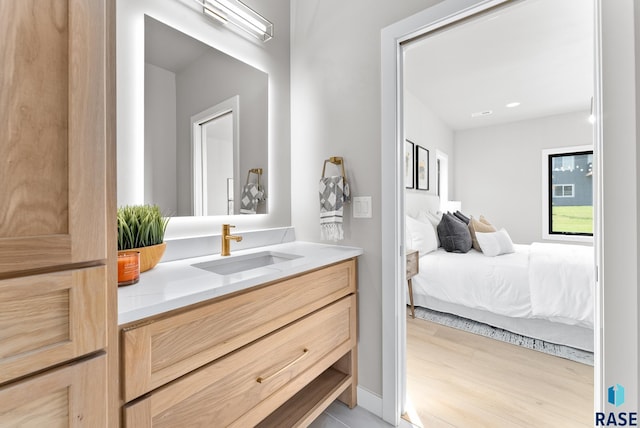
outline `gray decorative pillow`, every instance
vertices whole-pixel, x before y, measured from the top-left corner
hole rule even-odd
[[[449,212],[443,215],[442,219],[437,228],[438,235],[442,246],[447,252],[467,253],[472,247],[472,241],[470,232],[468,226]]]
[[[453,213],[454,216],[463,222],[468,225],[470,221],[470,218],[466,216],[462,213],[459,211],[457,211]]]

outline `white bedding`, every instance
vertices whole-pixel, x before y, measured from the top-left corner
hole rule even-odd
[[[435,298],[439,300],[514,318],[536,318],[593,328],[593,248],[559,244],[515,245],[515,253],[488,258],[478,251],[472,250],[466,254],[448,253],[441,248],[420,258],[419,274],[412,279],[413,293]]]
[[[584,246],[543,243],[532,243],[530,251],[529,282],[530,286],[532,312],[534,317],[547,319],[573,325],[578,325],[593,328],[594,322],[594,305],[595,283],[594,255],[593,248]]]

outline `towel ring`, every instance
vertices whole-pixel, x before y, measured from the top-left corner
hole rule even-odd
[[[332,163],[336,165],[340,165],[342,170],[342,177],[346,184],[346,177],[343,158],[341,157],[332,156],[324,161],[321,178],[325,178],[325,171],[327,163],[328,162]]]

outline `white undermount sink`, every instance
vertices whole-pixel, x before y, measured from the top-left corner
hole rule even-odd
[[[237,273],[268,266],[288,261],[302,257],[298,255],[269,251],[264,251],[260,252],[236,256],[231,256],[224,258],[211,261],[194,264],[191,266],[221,275],[227,275]]]

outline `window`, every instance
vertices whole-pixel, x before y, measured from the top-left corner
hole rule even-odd
[[[543,183],[543,197],[545,201],[543,209],[543,234],[546,239],[582,240],[593,236],[593,151],[590,145],[577,147],[548,150],[543,151],[544,178]]]
[[[593,236],[593,146],[579,146],[577,147],[566,147],[558,149],[543,150],[542,155],[543,177],[542,189],[543,199],[543,235],[544,239],[580,241],[590,241]]]
[[[449,176],[448,165],[448,155],[441,151],[436,149],[437,180],[436,185],[437,190],[437,194],[440,198],[440,207],[442,211],[446,210],[447,202],[449,198],[449,184],[448,180]]]
[[[553,185],[552,183],[552,188],[553,196],[554,198],[559,197],[573,197],[574,195],[574,185],[572,184],[561,184]]]

